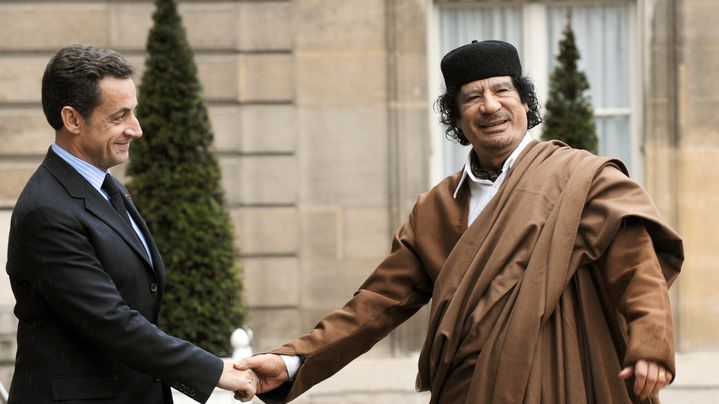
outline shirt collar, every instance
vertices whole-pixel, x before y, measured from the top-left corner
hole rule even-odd
[[[56,154],[70,165],[97,190],[103,195],[105,194],[101,190],[102,184],[108,172],[102,170],[87,162],[73,155],[56,143],[52,143],[51,148]]]
[[[528,144],[533,140],[530,134],[527,132],[518,145],[505,161],[502,167],[502,173],[497,179],[500,183],[508,173],[519,155]],[[467,178],[476,183],[481,183],[490,182],[487,180],[480,180],[475,177],[471,170],[471,160],[474,156],[474,152],[472,148],[470,148],[463,170],[461,177],[454,192],[453,197],[456,198],[462,185]]]

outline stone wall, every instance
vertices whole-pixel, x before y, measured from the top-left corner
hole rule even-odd
[[[677,126],[679,135],[677,139],[677,209],[679,213],[679,229],[686,241],[686,268],[679,284],[680,322],[680,348],[686,352],[707,351],[719,351],[719,291],[715,285],[719,285],[719,273],[716,269],[719,219],[715,209],[719,204],[719,172],[717,164],[719,160],[719,116],[716,112],[719,107],[719,84],[713,79],[719,69],[719,16],[716,2],[708,0],[685,0],[678,3],[677,14],[681,16],[680,36],[677,57]]]
[[[719,152],[719,133],[717,115],[713,111],[719,104],[714,80],[709,79],[719,64],[719,18],[710,11],[716,9],[716,3],[710,0],[655,0],[644,2],[645,53],[649,56],[645,63],[645,137],[647,177],[647,186],[659,208],[684,238],[686,262],[673,294],[678,334],[678,349],[684,352],[719,351],[717,340],[719,333],[719,292],[714,286],[719,280],[715,267],[717,238],[714,230],[719,224],[713,208],[719,201],[719,176],[716,163]]]
[[[715,266],[718,238],[715,230],[719,224],[714,206],[719,202],[719,176],[716,163],[719,158],[719,134],[717,116],[713,111],[719,104],[716,83],[710,78],[719,64],[719,21],[716,12],[716,2],[709,0],[645,0],[640,5],[644,60],[644,129],[646,173],[646,185],[659,209],[684,239],[686,261],[682,273],[672,291],[677,347],[677,376],[671,388],[664,393],[662,403],[713,402],[719,400],[719,342],[719,291],[715,286],[719,281]]]
[[[425,1],[419,0],[363,0],[341,1],[300,0],[296,1],[179,1],[180,9],[193,50],[216,138],[215,144],[244,272],[245,294],[256,351],[267,350],[311,328],[323,314],[343,304],[388,251],[392,230],[404,219],[417,194],[426,188],[428,151],[426,85]],[[42,114],[40,103],[40,79],[47,60],[60,47],[76,42],[117,49],[138,67],[137,83],[142,76],[145,43],[154,7],[151,1],[95,1],[0,1],[0,169],[0,239],[6,242],[10,211],[22,187],[41,160],[54,137]],[[421,315],[377,347],[377,355],[416,350],[423,335]],[[0,275],[0,303],[9,307],[14,303],[5,274]],[[124,166],[112,170],[122,177]]]
[[[180,9],[193,50],[216,138],[215,147],[223,173],[223,183],[234,224],[247,286],[246,303],[253,315],[251,324],[260,336],[267,334],[258,320],[268,314],[272,322],[288,319],[297,326],[284,330],[287,336],[298,333],[299,190],[297,153],[298,141],[295,74],[292,3],[288,1],[189,1],[180,3]],[[3,242],[0,257],[4,263],[10,211],[23,184],[36,168],[53,139],[53,135],[42,114],[40,103],[41,74],[49,57],[60,47],[74,43],[86,43],[115,49],[125,54],[138,68],[137,83],[142,76],[145,43],[154,7],[151,1],[122,1],[50,2],[2,1],[0,5],[0,141],[0,238]],[[8,315],[13,299],[3,270],[0,279],[0,304]],[[13,358],[14,346],[3,346],[1,362]],[[3,319],[1,333],[13,335],[12,325]],[[272,293],[267,293],[268,279],[280,279]],[[113,172],[122,176],[123,166]],[[7,385],[7,378],[0,374],[0,380]]]

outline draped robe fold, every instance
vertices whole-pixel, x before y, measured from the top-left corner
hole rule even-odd
[[[396,234],[391,252],[343,308],[326,316],[313,331],[273,352],[304,357],[296,379],[262,398],[268,402],[286,402],[332,374],[364,352],[432,298],[427,337],[419,359],[418,390],[432,390],[431,403],[642,403],[617,376],[622,367],[642,358],[661,362],[675,375],[672,325],[667,290],[679,271],[683,257],[681,239],[663,223],[646,192],[627,177],[622,163],[566,147],[559,142],[533,142],[523,151],[494,198],[467,230],[467,189],[455,200],[451,195],[460,175],[451,176],[418,200],[408,222]]]

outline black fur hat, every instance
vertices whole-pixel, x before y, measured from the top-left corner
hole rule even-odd
[[[441,62],[441,68],[445,81],[446,88],[455,87],[460,87],[465,84],[471,82],[497,76],[521,76],[521,65],[517,50],[514,46],[506,42],[495,40],[478,41],[474,40],[469,44],[464,45],[451,51],[444,56]]]

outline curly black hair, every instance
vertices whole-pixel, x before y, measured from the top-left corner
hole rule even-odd
[[[435,106],[440,114],[440,122],[446,125],[445,135],[448,139],[457,141],[460,145],[469,145],[470,143],[460,128],[456,124],[460,117],[459,107],[457,103],[457,97],[461,88],[456,86],[452,86],[436,100]],[[542,122],[542,120],[539,110],[540,107],[532,81],[526,76],[512,76],[513,85],[517,90],[520,96],[521,102],[528,104],[527,118],[528,126],[528,130]]]

